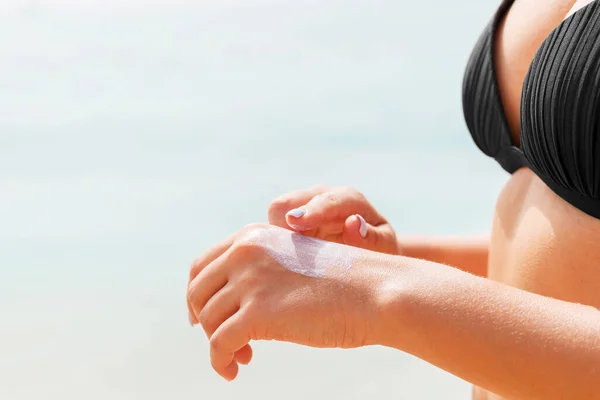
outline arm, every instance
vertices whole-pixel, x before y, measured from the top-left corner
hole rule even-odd
[[[299,232],[304,235],[388,254],[401,254],[409,257],[423,259],[454,266],[480,276],[487,276],[487,264],[489,239],[485,237],[425,237],[407,236],[398,238],[394,230],[384,217],[371,205],[364,195],[354,189],[345,187],[330,187],[321,185],[308,189],[288,193],[273,200],[268,211],[270,224]]]
[[[449,265],[478,276],[487,277],[488,258],[489,248],[489,237],[485,236],[464,237],[460,236],[437,237],[435,236],[407,236],[398,238],[398,246],[400,254],[412,258],[422,259],[442,264]]]
[[[393,256],[302,236],[280,228],[261,224],[248,226],[205,252],[192,265],[187,297],[192,323],[202,325],[209,339],[211,363],[216,371],[229,381],[237,376],[239,363],[248,363],[251,357],[250,340],[280,340],[315,347],[356,347],[368,345],[384,345],[410,353],[481,387],[511,399],[573,399],[600,400],[600,311],[592,307],[552,299],[507,286],[440,264],[399,256]]]
[[[384,329],[380,343],[412,354],[470,382],[507,398],[524,399],[600,399],[600,311],[593,307],[566,302],[534,294],[465,273],[456,269],[434,264],[423,266],[423,262],[396,256],[400,273],[385,288],[381,325]]]

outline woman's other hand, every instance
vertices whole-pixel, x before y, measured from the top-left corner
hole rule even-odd
[[[279,197],[272,201],[269,207],[268,214],[270,224],[296,231],[304,235],[374,251],[392,254],[398,254],[398,242],[394,231],[390,224],[376,211],[363,194],[352,188],[340,187],[317,186],[310,189],[292,192]]]
[[[308,237],[271,225],[250,225],[207,251],[194,262],[191,268],[187,296],[191,322],[202,325],[210,341],[210,357],[213,368],[228,381],[234,379],[238,372],[238,363],[248,364],[252,353],[248,344],[250,340],[276,340],[323,348],[350,348],[376,343],[378,335],[379,294],[385,282],[386,264],[385,255]],[[381,268],[361,268],[366,263],[383,266]]]

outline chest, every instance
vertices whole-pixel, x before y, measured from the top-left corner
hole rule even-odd
[[[544,40],[561,22],[580,9],[594,0],[516,0],[510,8],[499,24],[494,46],[494,57],[498,87],[506,118],[510,128],[514,145],[520,145],[520,115],[521,97],[524,80],[535,55]]]

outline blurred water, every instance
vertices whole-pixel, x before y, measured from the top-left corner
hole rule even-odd
[[[362,190],[401,233],[463,233],[487,231],[496,195],[507,176],[474,147],[463,122],[460,95],[463,68],[474,41],[495,8],[494,1],[325,1],[91,1],[3,1],[0,10],[0,399],[232,399],[240,397],[267,399],[344,398],[465,399],[470,385],[417,359],[389,349],[317,350],[280,343],[256,343],[253,365],[243,368],[236,383],[224,383],[209,367],[207,342],[201,330],[189,328],[184,299],[188,264],[201,251],[247,223],[265,220],[268,201],[281,193],[319,183],[352,185]]]

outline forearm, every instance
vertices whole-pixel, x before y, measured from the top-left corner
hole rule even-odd
[[[398,238],[400,253],[407,257],[421,259],[452,266],[476,275],[486,277],[487,275],[487,268],[489,248],[489,236],[480,236],[466,237],[456,236],[407,236]]]
[[[565,302],[537,295],[468,274],[453,268],[400,257],[396,257],[400,270],[392,282],[387,282],[382,309],[385,330],[382,334],[382,344],[410,353],[476,385],[508,398],[529,399],[600,399],[600,311],[592,307]]]

